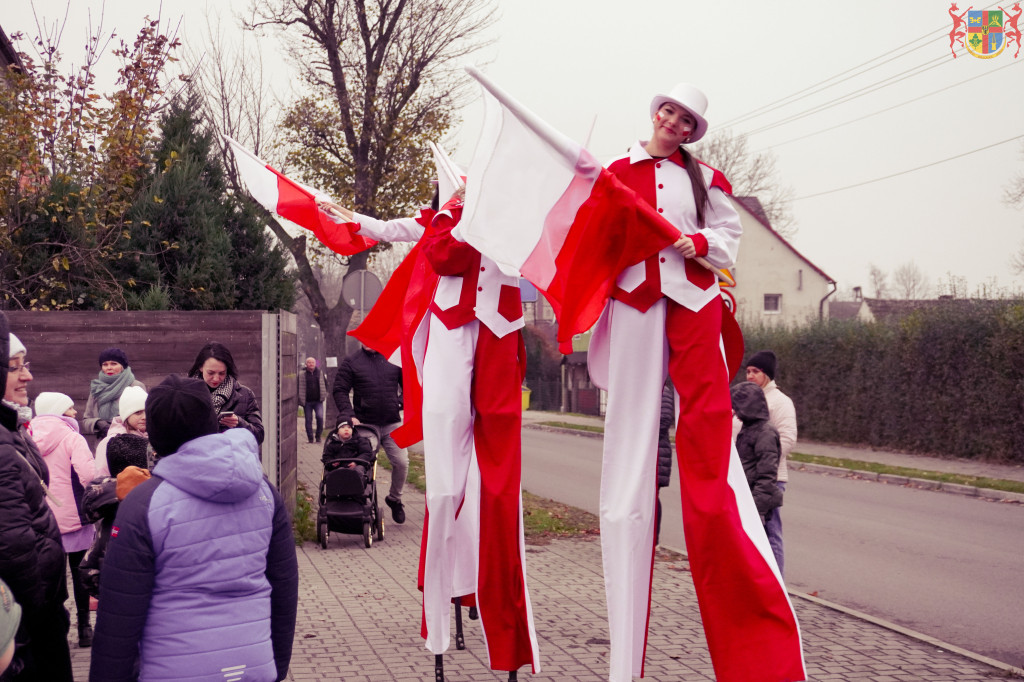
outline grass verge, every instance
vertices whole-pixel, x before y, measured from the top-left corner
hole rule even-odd
[[[941,482],[946,482],[983,488],[1019,493],[1024,493],[1024,482],[931,471],[847,459],[804,454],[794,452],[789,455],[789,460],[817,464],[852,470],[909,477]]]
[[[296,507],[292,522],[296,546],[300,546],[306,541],[316,541],[316,510],[313,497],[308,493],[304,485],[299,481],[296,493]]]
[[[598,517],[586,511],[524,492],[523,496],[524,518],[524,531],[529,544],[546,544],[553,537],[565,537],[578,535],[599,534]],[[407,482],[421,491],[425,491],[425,471],[422,451],[409,449],[409,470]]]
[[[538,422],[539,425],[559,428],[563,428],[589,432],[596,433],[604,433],[604,427],[595,425],[583,424],[579,424],[557,421],[545,421],[543,422]]]
[[[790,460],[824,465],[856,471],[862,471],[951,483],[1024,494],[1024,482],[959,474],[930,471],[863,461],[804,454],[794,452],[789,455]],[[539,425],[598,433],[604,433],[604,428],[600,426],[579,424],[557,421],[538,422]]]

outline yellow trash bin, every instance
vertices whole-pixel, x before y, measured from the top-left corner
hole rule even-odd
[[[524,386],[522,389],[522,408],[524,411],[529,409],[530,403],[530,399],[531,389]]]

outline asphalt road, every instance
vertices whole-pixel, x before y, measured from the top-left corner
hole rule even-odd
[[[1024,663],[1024,505],[988,502],[950,494],[818,474],[791,472],[783,515],[786,544],[786,578],[790,587],[876,616],[1020,668]],[[523,429],[523,488],[529,492],[598,513],[601,439],[530,429]],[[664,514],[661,543],[668,547],[684,549],[678,483],[674,475],[672,485],[660,493]]]

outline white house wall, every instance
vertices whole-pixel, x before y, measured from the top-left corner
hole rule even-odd
[[[741,325],[796,326],[818,319],[820,302],[832,289],[828,279],[788,245],[782,238],[759,221],[741,204],[734,199],[733,203],[740,216],[743,230],[737,262],[734,270],[737,286],[728,290],[735,296],[738,310],[737,317]],[[765,294],[782,294],[779,312],[765,312]]]

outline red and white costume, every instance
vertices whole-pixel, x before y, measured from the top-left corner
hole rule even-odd
[[[356,215],[362,233],[391,241],[421,237],[418,247],[438,278],[431,302],[411,342],[412,355],[422,376],[422,423],[427,483],[427,528],[421,553],[425,647],[437,655],[447,650],[450,642],[450,598],[475,593],[492,670],[515,670],[528,663],[536,673],[540,670],[537,640],[526,582],[521,493],[521,392],[525,355],[519,331],[524,325],[518,279],[503,275],[492,261],[450,234],[461,216],[462,204],[449,202],[425,229],[413,219],[383,222]],[[476,534],[473,543],[479,552],[466,551],[465,534]],[[479,471],[479,496],[472,494],[474,467]]]
[[[712,660],[719,682],[775,682],[804,679],[799,630],[731,439],[731,410],[728,373],[721,340],[722,308],[715,274],[670,248],[622,271],[592,338],[588,357],[593,382],[608,391],[600,506],[602,544],[611,644],[610,681],[623,682],[642,675],[650,599],[656,488],[656,459],[661,389],[668,374],[678,392],[680,411],[676,438],[687,549]],[[720,269],[733,266],[741,233],[740,219],[726,197],[730,185],[720,173],[702,165],[709,196],[704,228],[699,228],[691,183],[679,152],[665,159],[653,159],[638,142],[627,155],[610,163],[607,169],[695,242],[698,254]]]

